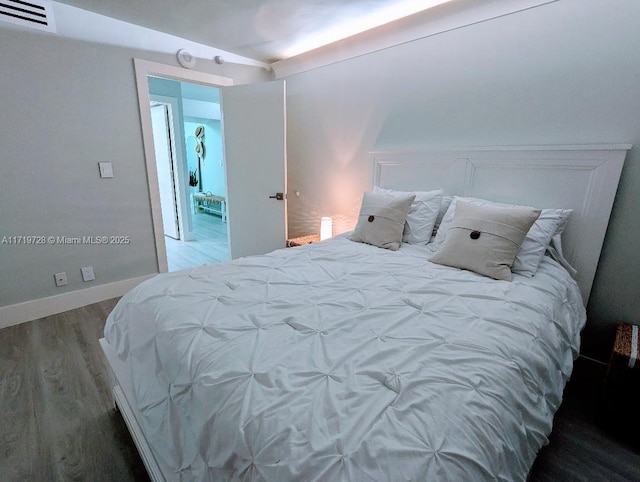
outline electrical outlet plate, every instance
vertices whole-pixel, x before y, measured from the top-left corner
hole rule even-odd
[[[88,266],[86,267],[82,267],[81,270],[83,281],[87,282],[90,281],[95,280],[95,276],[94,271],[92,266]]]
[[[114,176],[113,171],[113,167],[111,162],[99,162],[99,167],[100,177],[103,178],[113,178]]]
[[[56,273],[54,276],[56,286],[59,287],[64,286],[68,284],[67,281],[66,273],[64,272],[59,272],[61,273]]]

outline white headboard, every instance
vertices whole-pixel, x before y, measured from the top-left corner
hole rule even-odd
[[[370,153],[373,159],[373,185],[399,190],[430,190],[444,188],[445,194],[476,197],[504,203],[528,205],[540,208],[568,208],[574,210],[563,237],[564,256],[578,271],[576,277],[586,306],[592,285],[626,153],[632,146],[626,145],[615,145],[496,147],[459,150],[406,152],[402,151],[379,151]]]

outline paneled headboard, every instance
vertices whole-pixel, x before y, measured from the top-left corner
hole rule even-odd
[[[564,257],[578,270],[576,277],[586,306],[591,289],[626,153],[632,146],[626,145],[613,145],[497,147],[459,150],[415,151],[377,151],[371,153],[373,161],[373,185],[399,190],[430,190],[442,188],[448,195],[471,196],[504,203],[534,206],[540,208],[566,208],[574,210],[563,236]]]

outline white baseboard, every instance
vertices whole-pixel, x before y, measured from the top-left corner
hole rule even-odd
[[[62,294],[6,306],[0,308],[0,329],[60,313],[109,299],[121,296],[142,282],[156,275],[152,274],[143,276],[95,286]]]

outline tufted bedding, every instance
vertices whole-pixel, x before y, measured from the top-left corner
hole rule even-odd
[[[546,256],[533,279],[515,275],[511,283],[428,262],[430,247],[403,244],[395,253],[339,237],[325,242],[164,275],[149,280],[124,296],[106,321],[105,339],[128,369],[134,386],[129,402],[142,414],[141,426],[155,454],[175,480],[360,481],[425,481],[525,480],[539,448],[545,444],[578,348],[585,315],[578,287],[565,270]]]

